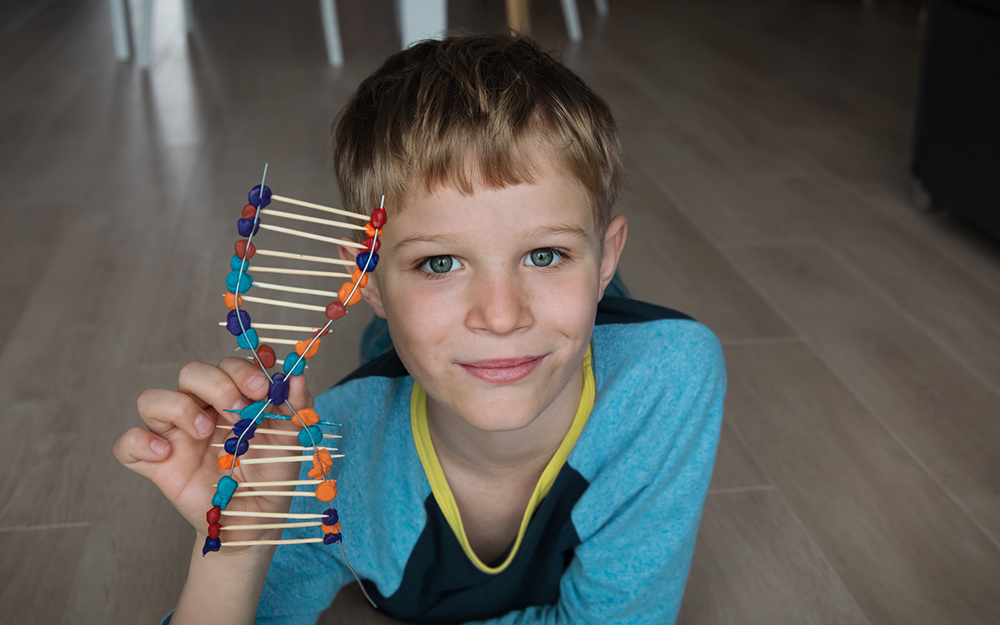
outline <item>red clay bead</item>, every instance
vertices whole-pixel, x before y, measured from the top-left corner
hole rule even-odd
[[[326,315],[328,319],[335,320],[343,317],[346,313],[346,308],[340,301],[333,301],[326,308]]]
[[[373,241],[373,237],[368,237],[362,242],[365,247],[364,251],[371,251],[371,246]],[[381,246],[382,240],[380,237],[375,243],[375,247],[374,251],[377,253]]]
[[[235,250],[236,254],[239,258],[249,260],[255,253],[255,247],[252,243],[248,243],[246,239],[241,239],[235,242]],[[248,252],[244,258],[244,252]]]
[[[223,526],[220,523],[216,522],[209,525],[208,530],[208,537],[213,539],[219,537],[219,533]]]
[[[247,219],[254,217],[257,213],[257,209],[252,204],[248,204],[243,207],[242,212],[242,218]]]
[[[325,336],[329,331],[329,327],[324,327],[314,331],[312,336],[317,338]]]
[[[383,208],[379,208],[374,210],[370,218],[371,225],[375,228],[380,228],[385,224],[387,220],[387,216],[386,212]]]
[[[276,359],[276,355],[272,347],[262,343],[257,350],[257,356],[263,366],[267,368],[274,366]]]
[[[206,518],[209,524],[217,523],[221,517],[221,506],[215,506],[208,511]]]

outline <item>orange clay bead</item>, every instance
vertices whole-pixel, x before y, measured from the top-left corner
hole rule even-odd
[[[355,290],[354,289],[355,285],[351,282],[347,282],[342,285],[338,291],[338,299],[346,306],[351,306],[355,305],[361,301],[362,297],[360,288]],[[353,297],[351,294],[353,289],[354,291]],[[351,296],[349,301],[346,299]]]
[[[237,298],[232,292],[227,291],[224,296],[224,300],[226,305],[228,309],[233,310],[236,308],[237,304],[242,308],[243,302],[241,295]]]
[[[341,527],[339,522],[332,526],[322,525],[322,530],[324,534],[332,534],[341,532]]]
[[[328,451],[324,449],[320,449],[313,457],[313,468],[308,472],[308,476],[314,479],[323,479],[326,473],[332,465],[332,459]]]
[[[315,493],[318,500],[325,502],[329,502],[336,498],[337,494],[336,480],[328,480],[320,483],[317,487]]]
[[[317,412],[310,408],[304,408],[297,410],[298,419],[293,418],[292,422],[298,424],[300,420],[305,428],[306,427],[313,425],[319,422],[319,416]]]
[[[234,458],[232,454],[226,454],[218,459],[218,465],[221,470],[229,470],[234,467],[232,467],[233,458]],[[241,464],[238,458],[236,458],[236,465],[237,467]]]
[[[318,351],[321,341],[319,338],[311,339],[299,341],[295,345],[295,350],[297,354],[307,359],[312,358]],[[311,341],[311,347],[309,346]]]
[[[368,281],[368,277],[367,272],[362,274],[361,268],[356,268],[352,276],[351,282],[357,284],[360,278],[360,287],[363,288],[367,286]]]
[[[375,237],[376,235],[381,238],[382,229],[376,230],[370,223],[365,225],[365,231],[369,237]]]

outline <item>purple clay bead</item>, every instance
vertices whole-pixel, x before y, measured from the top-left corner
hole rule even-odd
[[[279,406],[284,403],[288,396],[289,391],[288,387],[288,383],[285,378],[285,374],[277,371],[272,377],[272,383],[269,392],[269,398],[273,406]]]
[[[261,193],[261,185],[258,184],[252,188],[248,195],[249,203],[258,208],[262,208],[268,205],[271,201],[272,193],[269,187],[265,185],[263,188],[263,193]]]
[[[240,236],[245,237],[251,236],[251,234],[256,235],[259,230],[260,224],[260,218],[242,218],[238,220],[238,232]]]
[[[217,538],[207,538],[203,547],[203,556],[207,555],[208,552],[213,552],[221,550],[221,539]]]
[[[356,263],[359,269],[363,271],[370,272],[374,271],[377,265],[380,256],[376,253],[362,252],[357,255],[356,259]]]
[[[336,509],[329,508],[324,513],[325,517],[322,521],[324,525],[331,526],[335,525],[339,520],[339,516]]]
[[[237,445],[238,438],[231,438],[226,440],[224,447],[225,451],[230,454],[233,454],[236,449],[236,456],[241,456],[246,453],[249,448],[249,441],[245,439],[240,443],[237,450]]]
[[[342,537],[341,533],[336,533],[332,534],[328,534],[324,535],[323,541],[325,545],[329,545],[334,543],[341,542]]]
[[[244,329],[251,329],[251,320],[249,314],[244,310],[240,309],[237,315],[237,310],[233,309],[227,315],[227,329],[233,336],[240,336],[243,332]],[[242,328],[240,323],[242,320]]]
[[[245,442],[254,437],[257,424],[251,419],[246,419],[238,422],[233,426],[232,431],[237,438],[242,435],[245,430],[249,430],[244,438]]]

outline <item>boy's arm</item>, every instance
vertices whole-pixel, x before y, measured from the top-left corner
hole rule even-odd
[[[254,623],[261,592],[274,549],[269,546],[232,553],[221,551],[205,558],[200,551],[206,537],[199,532],[194,545],[188,577],[180,598],[170,621],[170,625],[183,625],[187,623],[212,623],[218,625],[244,623]]]
[[[644,430],[635,440],[618,469],[602,475],[590,486],[600,491],[596,505],[574,512],[574,523],[581,528],[581,542],[560,581],[560,599],[554,606],[532,607],[480,623],[491,625],[585,623],[674,623],[679,610],[693,553],[699,523],[712,472],[721,423],[726,377],[720,348],[714,342],[714,354],[696,378],[690,381],[692,388],[684,405],[670,407],[670,421],[681,423],[677,428]],[[666,415],[655,415],[654,419],[667,420]]]

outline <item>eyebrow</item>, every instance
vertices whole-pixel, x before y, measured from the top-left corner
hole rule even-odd
[[[426,243],[449,244],[453,245],[457,242],[456,238],[444,235],[424,234],[416,234],[405,238],[395,245],[395,249],[399,250],[409,246],[421,243]]]
[[[556,235],[569,235],[587,242],[588,238],[586,231],[581,227],[570,224],[561,224],[552,226],[543,226],[523,233],[522,237],[532,239]],[[458,243],[458,238],[439,234],[416,234],[405,238],[395,245],[396,251],[420,243],[428,243],[454,245]]]

